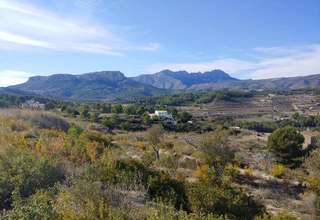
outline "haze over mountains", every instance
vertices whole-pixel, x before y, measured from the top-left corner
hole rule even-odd
[[[110,100],[120,98],[120,99],[141,96],[149,96],[167,94],[172,92],[181,91],[216,90],[222,89],[249,90],[262,90],[266,89],[287,90],[306,88],[315,88],[320,87],[320,75],[315,75],[296,77],[259,80],[240,80],[232,77],[228,74],[221,70],[217,70],[201,73],[189,73],[185,71],[176,71],[164,70],[154,74],[142,75],[135,77],[127,77],[122,73],[118,71],[107,71],[88,73],[80,75],[62,74],[57,74],[49,76],[38,76],[30,77],[28,81],[22,84],[8,87],[3,90],[18,93],[28,93],[64,99],[85,100]]]

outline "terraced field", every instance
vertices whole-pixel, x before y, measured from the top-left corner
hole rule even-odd
[[[297,112],[297,113],[315,115],[320,111],[320,96],[311,94],[282,95],[276,95],[268,94],[270,95],[257,96],[250,98],[236,99],[238,100],[230,101],[216,100],[210,103],[206,104],[191,106],[186,106],[179,108],[192,113],[196,117],[213,118],[221,116],[229,116],[241,119],[241,118],[248,119],[254,118],[255,119],[277,119],[284,118],[293,114]]]

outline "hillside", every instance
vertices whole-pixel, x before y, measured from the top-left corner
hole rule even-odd
[[[203,89],[210,90],[230,89],[249,90],[270,90],[268,89],[277,90],[291,90],[298,89],[315,88],[319,88],[320,84],[320,74],[313,75],[293,77],[276,78],[256,80],[242,80],[225,82],[211,83],[204,84],[198,85],[194,85],[189,89],[196,90],[205,90]]]
[[[18,91],[27,92],[45,96],[49,96],[64,99],[89,100],[99,100],[121,98],[136,96],[149,96],[159,94],[164,91],[157,88],[137,82],[125,77],[123,73],[116,71],[105,71],[101,72],[96,72],[79,75],[63,74],[57,74],[49,76],[38,76],[32,77],[25,83],[8,87],[7,89]]]

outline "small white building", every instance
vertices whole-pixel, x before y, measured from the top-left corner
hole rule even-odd
[[[156,110],[155,113],[151,113],[149,114],[150,118],[159,117],[157,118],[164,119],[172,119],[173,121],[173,117],[172,114],[171,114],[164,110]]]
[[[45,110],[45,104],[43,104],[39,102],[32,99],[30,100],[28,100],[20,106],[23,108],[27,108],[37,110]]]

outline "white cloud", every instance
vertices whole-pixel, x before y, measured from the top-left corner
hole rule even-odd
[[[19,84],[25,82],[28,78],[29,77],[34,75],[34,74],[21,71],[11,70],[2,70],[4,71],[0,71],[0,87],[4,87],[6,86]]]
[[[289,47],[253,48],[252,54],[255,58],[252,60],[228,58],[224,59],[218,59],[207,62],[189,63],[161,63],[152,65],[147,68],[147,72],[156,72],[165,69],[170,69],[175,71],[182,70],[193,72],[199,72],[209,71],[215,69],[221,69],[235,76],[243,78],[262,79],[266,78],[287,77],[315,74],[320,74],[320,43],[296,47]]]
[[[22,1],[12,0],[0,0],[0,49],[20,49],[41,48],[62,51],[72,51],[109,54],[114,55],[118,55],[128,50],[139,50],[150,51],[158,49],[159,45],[154,43],[150,43],[143,45],[132,45],[115,34],[109,31],[107,27],[95,24],[95,22],[82,21],[77,18],[72,18],[40,8]],[[78,1],[83,3],[84,1]]]
[[[23,36],[18,35],[6,32],[0,31],[0,41],[7,41],[5,42],[21,45],[26,45],[33,46],[37,47],[50,48],[50,44],[47,42],[36,40]]]
[[[292,54],[291,50],[286,54],[279,56],[264,58],[259,60],[259,64],[258,68],[251,73],[252,78],[268,78],[290,76],[295,76],[315,74],[320,74],[320,45],[308,45],[304,47],[294,48],[297,51]]]

